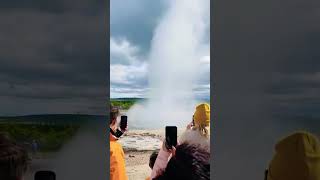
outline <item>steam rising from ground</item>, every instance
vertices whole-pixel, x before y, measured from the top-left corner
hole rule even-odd
[[[200,66],[201,60],[201,55],[199,52],[203,51],[203,43],[209,40],[204,39],[209,27],[209,0],[176,0],[174,1],[168,1],[169,6],[167,11],[154,31],[149,58],[150,63],[149,70],[149,81],[150,91],[148,95],[149,100],[143,104],[135,106],[128,111],[128,117],[132,123],[130,124],[138,127],[151,128],[163,127],[169,125],[184,126],[186,123],[191,121],[196,102],[194,97],[193,88],[195,84]]]

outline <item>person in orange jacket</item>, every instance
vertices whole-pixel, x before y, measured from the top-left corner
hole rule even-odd
[[[117,133],[117,118],[119,114],[119,112],[118,108],[116,108],[112,107],[110,111],[110,136],[109,134],[110,142],[110,180],[128,180],[128,178],[126,172],[125,161],[125,157],[123,149],[120,143],[118,142],[117,141],[119,137],[119,133]]]

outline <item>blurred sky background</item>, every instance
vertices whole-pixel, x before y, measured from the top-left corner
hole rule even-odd
[[[0,2],[0,57],[1,61],[0,70],[0,115],[16,115],[62,113],[101,114],[105,114],[106,110],[106,100],[108,99],[109,69],[108,53],[108,48],[106,43],[108,26],[109,24],[106,17],[107,11],[105,3],[97,0],[80,0],[75,3],[70,0],[44,1],[40,0],[23,1],[15,0],[5,0]]]

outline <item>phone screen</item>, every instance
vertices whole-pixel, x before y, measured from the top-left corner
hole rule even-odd
[[[123,131],[127,126],[127,116],[121,116],[120,127]]]
[[[39,171],[35,173],[34,180],[56,180],[56,177],[54,172],[50,171]]]
[[[168,147],[166,148],[171,148],[172,146],[176,146],[177,144],[177,127],[175,126],[166,126],[166,143]]]

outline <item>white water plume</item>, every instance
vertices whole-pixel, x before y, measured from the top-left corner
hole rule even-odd
[[[155,29],[151,44],[151,48],[149,56],[149,60],[150,64],[148,73],[150,90],[148,96],[148,101],[142,104],[133,106],[127,114],[132,126],[146,128],[156,128],[163,127],[167,125],[184,126],[191,121],[196,104],[193,89],[200,73],[198,73],[202,55],[198,52],[203,52],[203,44],[208,43],[209,39],[204,39],[209,27],[209,14],[210,0],[173,0],[168,2],[168,9]]]

